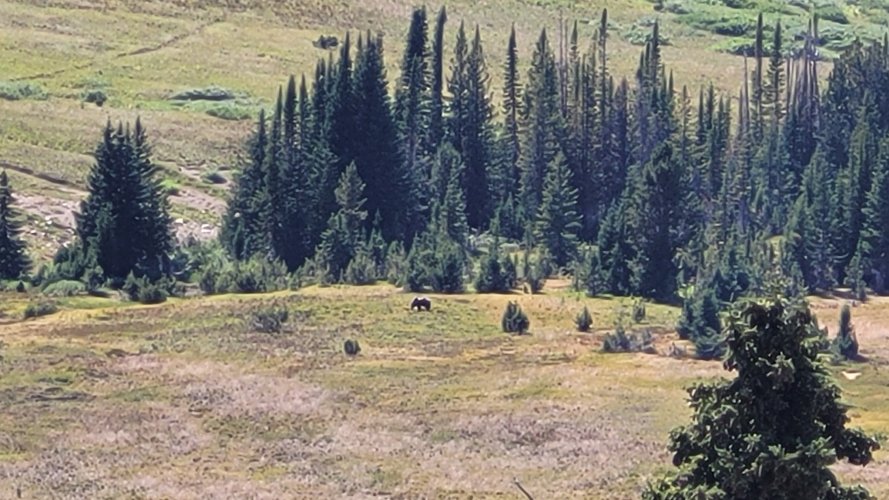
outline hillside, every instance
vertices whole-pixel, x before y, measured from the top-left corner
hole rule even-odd
[[[28,236],[35,254],[45,258],[70,236],[73,218],[100,130],[105,121],[131,120],[139,114],[148,128],[157,163],[164,168],[180,235],[212,236],[244,140],[258,108],[268,105],[277,88],[289,74],[311,73],[316,60],[328,54],[311,43],[321,35],[341,36],[346,31],[369,30],[384,32],[390,81],[395,75],[412,4],[402,1],[283,1],[225,2],[60,0],[35,2],[11,1],[0,3],[0,96],[0,160],[0,165],[10,170],[12,183],[32,223]],[[734,1],[671,0],[656,4],[640,0],[610,1],[610,66],[617,75],[632,75],[642,43],[654,19],[660,19],[665,40],[664,59],[679,83],[697,87],[710,81],[733,95],[743,78],[743,58],[731,55],[749,49],[757,11],[765,12],[767,25],[781,18],[792,41],[801,33],[812,9],[821,15],[822,50],[828,57],[857,38],[878,38],[889,15],[883,2],[832,2]],[[510,24],[515,23],[519,41],[520,66],[524,67],[536,36],[542,26],[556,34],[560,17],[579,20],[580,37],[589,39],[604,3],[516,0],[475,2],[449,2],[448,51],[459,20],[480,23],[495,96],[499,96],[500,67]],[[179,92],[216,86],[231,91],[231,100],[213,102],[170,99]],[[86,96],[100,92],[108,98],[103,107],[84,102]]]
[[[28,299],[21,294],[1,295],[0,350],[0,497],[23,498],[370,498],[521,498],[514,477],[537,498],[636,498],[648,480],[669,468],[668,430],[689,420],[684,386],[727,374],[719,363],[669,356],[671,344],[683,345],[670,330],[679,312],[677,308],[651,304],[644,322],[630,327],[654,331],[656,354],[601,354],[602,338],[629,299],[589,298],[565,290],[565,282],[550,281],[542,295],[433,296],[431,313],[411,313],[407,306],[411,297],[390,286],[309,288],[295,292],[207,297],[147,306],[89,297],[62,298],[60,313],[30,321],[19,320]],[[871,362],[831,368],[851,406],[852,425],[885,436],[889,429],[885,399],[889,301],[879,298],[854,309],[853,316],[863,353]],[[877,499],[889,495],[889,456],[882,450],[865,469],[841,463],[833,468],[842,480],[866,486]],[[500,314],[508,300],[518,300],[531,318],[531,335],[511,336],[498,331]],[[291,316],[282,333],[261,333],[251,326],[253,314],[273,306],[286,308]],[[813,307],[825,324],[833,326],[839,302],[813,298]],[[593,312],[593,332],[576,333],[570,319],[585,305]],[[341,353],[345,338],[359,339],[362,351],[355,359]]]

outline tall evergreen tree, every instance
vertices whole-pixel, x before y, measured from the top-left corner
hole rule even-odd
[[[150,151],[142,124],[137,121],[134,133],[120,125],[115,131],[108,122],[95,155],[96,161],[88,178],[89,193],[76,216],[76,232],[83,261],[88,266],[99,266],[107,278],[120,283],[131,273],[155,279],[170,273],[169,254],[174,246],[166,196],[155,177],[156,173],[150,159]]]
[[[526,214],[536,214],[542,198],[544,178],[547,167],[556,157],[562,148],[558,141],[561,134],[561,112],[559,104],[559,87],[556,63],[545,30],[543,30],[535,46],[528,75],[528,82],[523,95],[523,112],[524,116],[523,137],[521,151],[521,200]]]
[[[444,78],[443,74],[444,52],[444,32],[447,19],[446,7],[442,6],[437,17],[432,43],[432,60],[430,80],[431,84],[430,109],[428,144],[431,151],[437,150],[444,137],[444,124],[443,120],[444,104],[443,98]]]
[[[356,63],[354,94],[357,98],[354,104],[354,121],[362,126],[355,130],[350,139],[353,150],[363,152],[355,160],[360,177],[366,182],[367,212],[380,213],[382,220],[382,234],[387,241],[409,237],[408,216],[416,207],[411,206],[410,183],[397,147],[397,130],[391,112],[383,54],[382,37],[374,38],[369,35]]]
[[[231,256],[239,260],[246,260],[254,255],[268,252],[270,248],[269,235],[267,231],[265,217],[268,212],[267,206],[265,170],[268,145],[265,112],[261,109],[256,132],[249,142],[250,158],[236,179],[236,184],[229,198],[220,233],[220,240]],[[104,155],[111,142],[110,130],[106,129],[106,136],[104,144],[97,152],[97,158]],[[90,232],[89,228],[84,232]]]
[[[572,173],[568,167],[566,158],[560,152],[548,166],[542,198],[536,220],[536,237],[556,265],[563,266],[576,257],[578,245],[578,234],[581,228],[581,217],[578,211],[577,189],[572,186]]]
[[[865,265],[866,274],[870,276],[870,282],[873,289],[880,293],[887,291],[887,279],[889,279],[889,229],[889,184],[889,139],[884,139],[881,145],[880,158],[875,167],[872,182],[868,192],[863,210],[864,219],[861,230],[862,255]]]
[[[0,279],[10,280],[19,278],[29,271],[31,262],[27,254],[26,244],[21,237],[22,222],[18,219],[19,215],[13,207],[14,200],[6,171],[2,170],[0,174]]]

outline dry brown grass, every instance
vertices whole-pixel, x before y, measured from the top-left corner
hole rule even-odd
[[[549,294],[534,296],[434,296],[431,314],[408,311],[409,297],[387,286],[313,288],[264,296],[222,296],[155,305],[67,311],[31,322],[0,326],[3,359],[0,376],[0,498],[21,487],[24,498],[283,498],[367,498],[371,497],[488,498],[515,497],[514,477],[539,498],[634,498],[649,478],[668,467],[667,433],[688,418],[683,387],[693,381],[724,375],[719,364],[649,355],[605,355],[598,353],[601,333],[578,334],[570,326],[578,305],[587,304],[604,329],[619,300],[579,298],[551,283]],[[852,409],[853,423],[875,433],[889,430],[882,389],[887,382],[885,340],[856,323],[872,360],[867,366],[843,367],[863,371],[855,381],[841,380]],[[271,301],[287,305],[293,318],[285,335],[260,335],[248,329],[249,312]],[[878,497],[889,492],[887,457],[882,451],[868,468],[836,467],[845,480],[866,483]],[[532,336],[512,337],[499,332],[499,315],[507,300],[520,300],[532,320]],[[876,320],[886,314],[885,303],[876,300],[854,311],[855,321]],[[649,305],[650,328],[672,325],[675,309]],[[350,360],[341,351],[344,338],[358,338],[362,354]],[[820,302],[819,310],[828,311],[833,302]]]

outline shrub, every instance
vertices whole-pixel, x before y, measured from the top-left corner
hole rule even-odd
[[[207,115],[224,120],[239,121],[249,119],[253,116],[253,111],[250,107],[235,103],[236,102],[225,102],[211,105],[205,111]]]
[[[23,281],[19,281],[14,290],[18,293],[25,293],[27,290],[25,283]]]
[[[94,104],[98,107],[102,107],[106,103],[108,99],[106,92],[102,89],[90,89],[85,91],[84,92],[82,98],[84,102]]]
[[[48,315],[56,313],[58,310],[58,306],[55,301],[43,300],[34,302],[30,302],[24,312],[24,319],[34,318]]]
[[[169,294],[165,287],[160,282],[150,282],[146,280],[139,289],[136,299],[142,304],[157,304],[165,302],[167,299]]]
[[[583,309],[575,318],[575,323],[576,327],[579,332],[587,332],[591,329],[592,323],[592,318],[588,309],[585,305]]]
[[[347,339],[344,344],[344,353],[350,356],[354,356],[360,353],[361,349],[358,341]]]
[[[646,317],[646,305],[642,299],[638,299],[634,301],[632,308],[632,318],[635,323],[641,323]]]
[[[835,361],[857,359],[859,352],[859,346],[857,336],[851,323],[851,310],[848,304],[844,304],[841,310],[837,334],[832,343],[831,348],[833,355]]]
[[[507,305],[506,309],[503,314],[501,322],[502,330],[507,333],[514,333],[523,334],[527,332],[530,325],[529,319],[523,311],[518,303],[510,301]]]
[[[821,19],[844,25],[849,24],[849,19],[841,7],[835,4],[826,4],[828,5],[816,6],[815,9],[815,14]]]
[[[48,94],[43,89],[40,85],[28,82],[20,82],[0,81],[0,98],[7,100],[18,100],[27,99],[44,100],[48,98]]]
[[[121,289],[128,295],[130,300],[145,304],[157,304],[165,302],[168,297],[167,283],[163,280],[159,280],[153,282],[146,277],[137,277],[131,272],[127,277]]]
[[[649,353],[653,353],[652,336],[649,330],[644,330],[640,332],[635,332],[627,333],[622,325],[618,324],[613,333],[606,334],[603,342],[602,351],[608,353],[644,352]]]
[[[84,282],[72,280],[60,280],[46,285],[43,289],[43,294],[52,297],[68,297],[87,293],[87,288]]]
[[[358,252],[345,269],[344,280],[347,284],[356,285],[370,285],[375,283],[377,278],[376,273],[376,266],[373,260],[367,251],[362,250]]]
[[[430,270],[429,275],[432,288],[435,292],[444,293],[460,293],[464,291],[464,270],[463,259],[460,249],[455,245],[445,245],[439,252],[436,261]]]
[[[474,284],[477,293],[500,293],[508,291],[505,281],[500,262],[495,253],[491,253],[483,262]]]
[[[231,90],[216,86],[210,86],[205,88],[191,89],[187,89],[173,94],[169,99],[180,101],[223,101],[235,99],[236,95]]]
[[[225,177],[216,169],[211,169],[204,173],[202,178],[205,182],[213,184],[225,184],[227,181]]]
[[[385,264],[387,281],[391,284],[400,287],[405,285],[404,279],[407,274],[407,257],[402,243],[399,241],[392,243],[386,253],[386,257]]]
[[[254,331],[262,333],[280,333],[284,325],[289,319],[289,315],[288,311],[285,307],[278,305],[274,305],[256,310],[252,313],[252,327]]]

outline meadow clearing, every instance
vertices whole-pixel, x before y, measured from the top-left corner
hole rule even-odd
[[[410,295],[390,286],[308,288],[293,292],[177,299],[153,307],[85,296],[64,299],[59,313],[27,321],[19,319],[28,299],[12,293],[3,297],[3,323],[0,330],[0,498],[116,498],[521,498],[515,479],[537,498],[634,498],[652,476],[669,469],[668,431],[689,419],[683,386],[726,374],[718,363],[668,357],[678,308],[648,304],[646,320],[632,328],[651,328],[658,354],[601,354],[601,340],[630,299],[590,298],[569,291],[562,282],[551,280],[543,295],[434,295],[431,313],[409,312]],[[833,368],[850,406],[853,425],[884,436],[889,432],[889,299],[877,298],[852,310],[866,362]],[[889,495],[889,456],[884,449],[868,467],[835,466],[843,481],[865,484],[878,499]],[[511,336],[500,332],[500,315],[508,300],[518,300],[531,319],[531,335]],[[287,307],[290,318],[283,333],[258,333],[250,325],[253,312],[272,305]],[[822,324],[834,328],[840,300],[812,299]],[[593,312],[593,333],[577,333],[571,320],[585,304]],[[346,338],[359,340],[362,350],[356,358],[347,357],[341,349]]]

